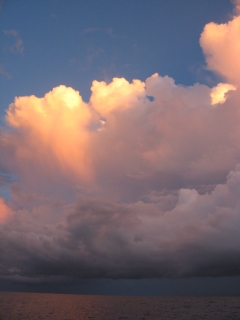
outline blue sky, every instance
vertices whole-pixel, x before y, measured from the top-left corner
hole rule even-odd
[[[239,143],[240,127],[239,108],[240,82],[239,45],[239,1],[221,0],[87,0],[2,0],[0,4],[0,122],[0,253],[0,290],[13,290],[107,294],[200,295],[239,295],[240,237],[240,148]]]

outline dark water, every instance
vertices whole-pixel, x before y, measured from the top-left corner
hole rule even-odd
[[[112,320],[117,319],[140,319],[144,320],[157,319],[209,319],[213,320],[228,319],[236,319],[240,320],[240,297],[137,297],[115,296],[99,296],[55,294],[25,293],[14,293],[0,292],[0,320],[25,319],[63,319],[67,320],[74,319],[108,319]]]

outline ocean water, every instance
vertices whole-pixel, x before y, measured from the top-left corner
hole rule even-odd
[[[240,297],[145,297],[111,296],[100,296],[60,294],[24,293],[0,292],[0,320],[41,319],[54,319],[65,320],[76,319],[80,320],[91,319],[103,320],[128,319],[148,320],[153,319],[159,320],[160,319],[181,319],[188,320],[204,319],[219,320],[236,319],[240,320]]]

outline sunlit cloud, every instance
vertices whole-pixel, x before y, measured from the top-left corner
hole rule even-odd
[[[1,196],[0,199],[0,224],[3,223],[5,223],[9,217],[10,217],[12,213],[10,208],[6,205],[4,200]]]
[[[232,85],[224,83],[219,83],[216,87],[212,88],[211,93],[211,104],[213,105],[221,103],[219,104],[221,104],[225,102],[227,98],[226,96],[227,92],[231,91],[232,90],[236,90],[236,87]]]
[[[112,82],[107,85],[103,80],[102,82],[94,81],[91,88],[92,93],[91,97],[90,102],[94,109],[99,112],[102,116],[106,116],[108,114],[112,111],[119,109],[121,111],[135,105],[140,98],[144,96],[145,92],[145,84],[139,80],[133,80],[133,83],[131,84],[123,78],[119,79],[120,78],[114,78]]]
[[[64,86],[59,86],[48,93],[42,98],[38,98],[34,96],[16,98],[14,102],[10,106],[6,118],[7,123],[18,131],[17,135],[13,132],[9,138],[9,144],[13,146],[15,154],[19,162],[28,162],[47,171],[55,165],[64,172],[68,170],[73,174],[86,178],[90,176],[91,167],[88,155],[88,144],[89,134],[87,130],[90,121],[91,113],[87,105],[83,102],[79,92]]]
[[[240,16],[237,16],[227,23],[223,24],[217,24],[213,22],[206,25],[201,35],[200,44],[206,57],[207,68],[216,72],[225,78],[230,83],[235,85],[239,85],[240,79],[240,67],[239,62],[240,48],[239,43],[240,21]]]

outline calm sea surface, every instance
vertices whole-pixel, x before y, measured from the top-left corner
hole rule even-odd
[[[115,296],[98,296],[58,294],[24,293],[14,293],[0,292],[0,320],[25,319],[62,319],[66,320],[75,319],[108,319],[112,320],[117,319],[140,319],[144,320],[157,319],[202,319],[209,319],[213,320],[228,319],[236,319],[240,320],[240,297],[137,297]]]

